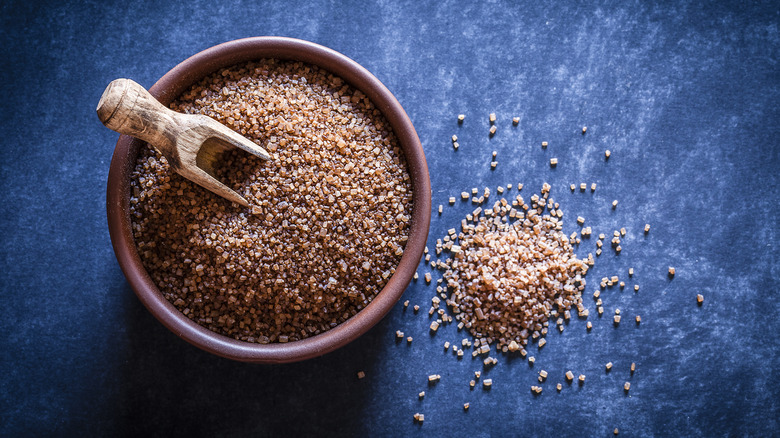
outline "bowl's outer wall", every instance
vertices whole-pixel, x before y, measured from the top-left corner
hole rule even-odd
[[[394,275],[367,307],[338,327],[313,337],[289,343],[255,344],[236,340],[210,331],[189,320],[164,298],[143,266],[132,235],[129,211],[130,179],[142,142],[129,136],[120,136],[110,165],[107,193],[107,211],[109,231],[118,262],[132,288],[142,302],[157,319],[178,336],[200,348],[223,357],[241,361],[259,363],[282,363],[298,361],[318,356],[334,350],[354,340],[379,322],[399,299],[408,285],[420,261],[427,238],[431,213],[431,188],[427,163],[416,131],[404,110],[389,90],[373,75],[354,61],[339,53],[319,45],[296,39],[277,37],[258,37],[231,41],[205,50],[187,59],[163,76],[149,91],[162,103],[167,106],[179,95],[204,77],[222,68],[262,58],[271,58],[301,61],[328,70],[365,94],[383,114],[390,124],[404,152],[413,187],[413,209],[409,238],[403,255]]]

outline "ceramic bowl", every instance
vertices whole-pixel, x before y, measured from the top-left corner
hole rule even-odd
[[[222,68],[262,58],[271,58],[302,61],[322,68],[334,74],[365,94],[383,114],[391,126],[405,154],[413,188],[413,210],[409,237],[403,256],[392,277],[370,304],[347,321],[328,331],[303,340],[286,343],[260,344],[239,341],[211,331],[191,321],[166,300],[143,266],[132,235],[129,211],[130,187],[130,175],[143,142],[122,134],[116,145],[109,171],[107,193],[107,213],[110,236],[119,263],[130,285],[140,300],[161,323],[182,339],[208,352],[234,360],[257,363],[281,363],[298,361],[322,355],[345,345],[366,332],[384,317],[401,296],[411,280],[420,260],[426,243],[431,213],[431,186],[426,160],[417,134],[405,111],[387,88],[366,69],[342,54],[311,42],[281,37],[257,37],[232,41],[212,47],[189,58],[164,75],[149,91],[166,106],[183,92],[208,75]]]

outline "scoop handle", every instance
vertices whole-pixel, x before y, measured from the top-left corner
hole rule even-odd
[[[178,114],[162,105],[142,86],[133,80],[121,78],[113,81],[106,88],[101,97],[96,110],[99,119],[108,128],[121,134],[133,136],[154,146],[167,158],[175,157],[175,141],[181,130],[177,121]]]

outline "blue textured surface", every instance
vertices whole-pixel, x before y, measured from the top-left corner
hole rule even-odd
[[[623,436],[780,436],[779,322],[780,128],[780,13],[777,1],[749,5],[679,1],[662,7],[635,1],[578,6],[571,2],[516,4],[500,2],[282,2],[278,3],[166,2],[9,2],[0,5],[1,110],[0,187],[0,435],[245,435],[461,436],[607,436],[617,426]],[[547,181],[566,214],[565,231],[572,232],[579,214],[600,234],[625,226],[629,230],[620,257],[605,251],[588,277],[587,298],[600,278],[635,268],[640,291],[604,292],[605,318],[596,317],[592,299],[586,298],[594,328],[587,334],[584,320],[573,320],[562,334],[551,332],[534,366],[499,355],[500,364],[484,373],[495,381],[491,391],[469,390],[468,382],[482,362],[445,353],[441,344],[466,337],[450,325],[429,336],[427,314],[414,315],[399,304],[375,329],[344,349],[307,362],[280,366],[252,366],[211,356],[184,343],[154,320],[133,295],[115,261],[105,222],[105,183],[116,134],[101,126],[93,110],[108,81],[129,76],[148,87],[179,61],[205,48],[232,39],[259,35],[290,36],[317,42],[346,54],[373,72],[395,94],[415,124],[429,160],[435,207],[445,203],[444,215],[433,215],[429,245],[459,223],[472,205],[446,206],[448,197],[472,188],[524,182],[526,198]],[[435,290],[421,281],[410,286],[403,297],[426,309]],[[585,385],[553,390],[567,369],[588,375]],[[529,390],[541,368],[551,373],[541,396],[533,397]],[[569,183],[597,182],[596,193],[570,193]],[[411,346],[393,341],[397,328],[416,337]],[[498,133],[489,140],[487,114],[497,112]],[[619,306],[625,322],[613,329],[609,316]],[[593,238],[577,250],[582,256],[595,249]],[[441,382],[429,388],[426,376],[441,373]],[[498,151],[498,168],[490,171],[490,151]],[[454,153],[449,138],[457,133],[462,147]],[[414,412],[425,413],[424,426],[412,423]],[[665,275],[669,265],[678,268],[673,281]],[[706,296],[702,308],[694,304],[697,292]],[[646,238],[640,230],[647,221],[653,228]],[[626,380],[633,384],[629,397],[621,389]],[[602,370],[609,360],[616,365],[609,375]],[[455,121],[459,112],[468,116],[461,127]],[[556,169],[547,165],[551,156],[560,159]],[[627,372],[630,362],[638,364],[634,377]],[[609,162],[602,159],[605,148],[614,152]]]

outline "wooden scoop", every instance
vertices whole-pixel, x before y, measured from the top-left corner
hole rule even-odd
[[[102,123],[111,130],[138,138],[153,146],[164,155],[172,168],[182,176],[222,197],[246,207],[250,206],[243,197],[213,177],[213,166],[220,154],[234,146],[266,160],[272,157],[261,147],[206,115],[191,115],[174,112],[161,104],[144,87],[129,79],[116,79],[108,85],[97,106],[97,114]]]

